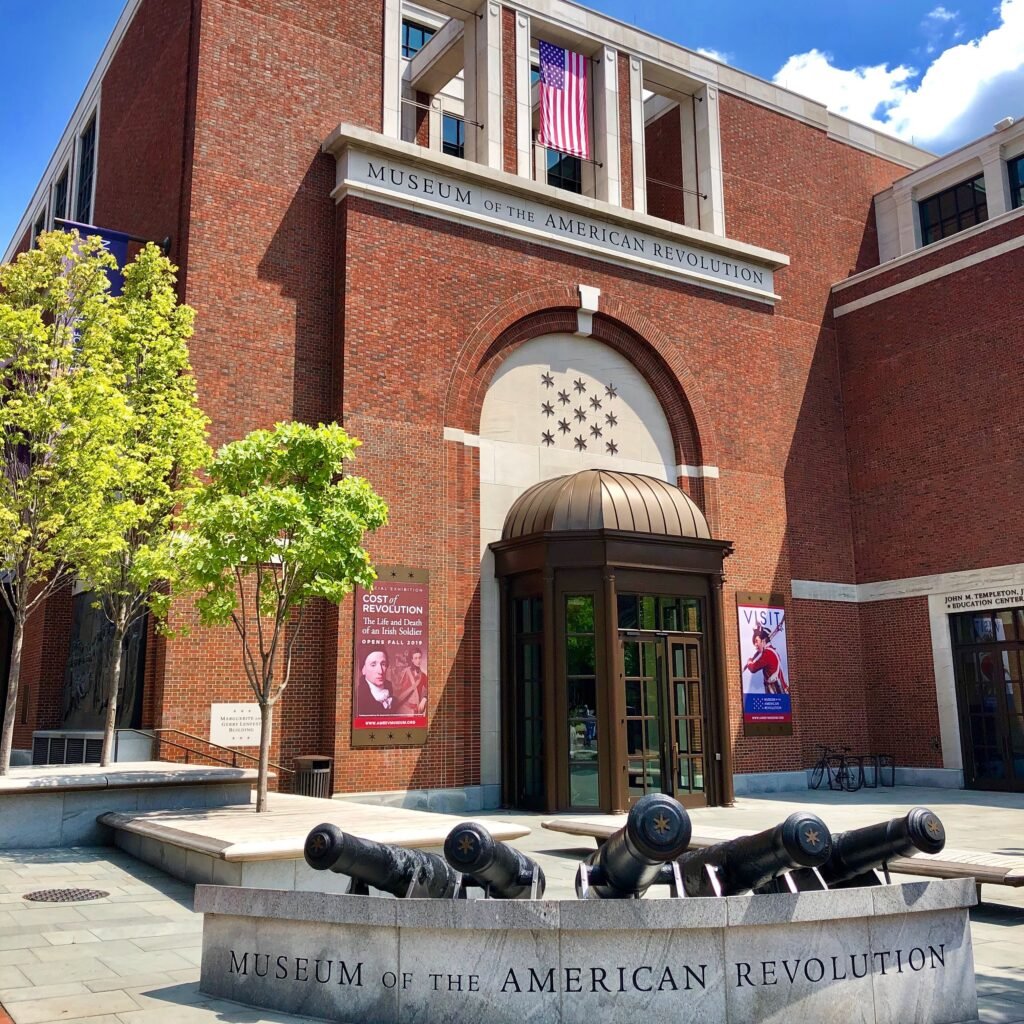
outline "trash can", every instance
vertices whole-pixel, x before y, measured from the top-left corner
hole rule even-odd
[[[294,758],[295,773],[295,794],[326,799],[331,799],[332,758],[318,755],[306,755]]]

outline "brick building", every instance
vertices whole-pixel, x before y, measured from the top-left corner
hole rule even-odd
[[[733,791],[800,787],[823,742],[893,755],[905,781],[1020,789],[1024,784],[1024,543],[1014,521],[1024,493],[1018,396],[1021,392],[1023,125],[1010,126],[942,159],[830,113],[817,103],[563,0],[456,5],[437,0],[188,0],[130,0],[11,243],[8,259],[60,216],[171,242],[183,299],[199,311],[191,357],[215,445],[281,420],[338,421],[364,441],[357,467],[391,504],[391,524],[370,543],[382,577],[373,596],[315,610],[300,641],[299,664],[277,714],[273,761],[314,753],[332,758],[334,792],[430,791],[455,804],[619,809],[647,790],[671,791],[689,803],[730,801]],[[187,638],[137,637],[125,723],[244,745],[247,693],[234,634],[194,629]],[[30,624],[15,745],[41,758],[79,756],[99,713],[90,672],[102,639],[83,596],[59,595]],[[538,43],[586,56],[591,153],[585,160],[539,145]]]

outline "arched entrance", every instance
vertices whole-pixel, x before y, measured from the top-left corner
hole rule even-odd
[[[721,577],[723,560],[731,551],[730,543],[713,539],[702,512],[677,486],[644,474],[586,470],[538,483],[519,497],[507,514],[501,540],[490,545],[500,586],[503,799],[510,805],[546,810],[623,810],[648,792],[668,792],[690,806],[731,803],[731,775],[722,653]]]

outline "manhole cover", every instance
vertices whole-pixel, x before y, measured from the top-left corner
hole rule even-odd
[[[109,893],[104,891],[87,889],[47,889],[32,892],[24,895],[24,899],[35,902],[42,902],[63,903],[94,900],[108,897]]]

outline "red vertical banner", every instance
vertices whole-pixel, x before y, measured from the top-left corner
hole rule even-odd
[[[372,590],[356,588],[353,654],[352,747],[420,745],[426,742],[429,700],[429,583],[426,571],[397,567],[379,569],[379,577]]]

